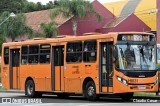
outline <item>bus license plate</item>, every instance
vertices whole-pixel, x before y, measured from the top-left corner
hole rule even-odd
[[[138,86],[139,91],[140,90],[142,90],[146,89],[146,86]]]

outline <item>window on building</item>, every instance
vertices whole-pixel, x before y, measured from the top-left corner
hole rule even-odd
[[[66,61],[69,62],[81,62],[82,60],[82,42],[80,41],[76,41],[78,42],[69,42],[67,45],[67,52]]]
[[[84,41],[83,55],[83,61],[86,62],[95,62],[96,61],[97,49],[97,45],[96,40],[91,40],[87,41]]]
[[[48,44],[43,44],[41,45],[40,46],[40,63],[50,63],[50,52],[51,46]]]
[[[5,47],[4,50],[4,62],[5,64],[9,64],[9,47]]]
[[[30,45],[29,48],[29,52],[28,63],[33,64],[37,64],[38,63],[39,51],[39,45]]]
[[[21,51],[22,49],[21,54],[22,52],[21,59],[21,63],[23,64],[27,64],[28,58],[28,46],[22,46]]]

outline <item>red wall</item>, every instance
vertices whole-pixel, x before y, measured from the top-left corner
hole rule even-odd
[[[128,31],[143,32],[149,31],[152,29],[149,27],[136,16],[133,14],[128,17],[123,21],[115,27],[113,28],[107,29],[109,28],[105,29],[101,29],[99,32],[103,33],[112,32],[128,32]]]
[[[100,23],[98,22],[96,17],[92,15],[90,15],[87,17],[83,19],[79,19],[77,20],[78,24],[77,25],[77,35],[82,35],[84,33],[94,32],[97,30],[95,29],[100,29],[101,28],[112,19],[113,19],[114,15],[101,4],[96,0],[93,3],[94,9],[99,13],[102,15],[102,21]],[[60,34],[65,35],[73,35],[72,24],[72,19],[69,20],[59,27],[59,30]]]
[[[160,44],[160,0],[157,0],[157,10],[158,8],[157,17],[157,43]]]

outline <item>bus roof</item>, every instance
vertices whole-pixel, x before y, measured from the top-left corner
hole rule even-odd
[[[74,36],[64,35],[58,36],[55,38],[36,38],[30,39],[23,41],[15,42],[11,42],[3,43],[3,46],[20,45],[31,44],[48,43],[52,43],[56,42],[54,43],[63,42],[73,41],[84,40],[99,39],[108,38],[112,38],[116,39],[119,33],[120,34],[150,34],[152,33],[140,32],[111,32],[106,34],[96,33],[88,33],[84,34],[81,36]],[[153,33],[152,35],[154,35]]]

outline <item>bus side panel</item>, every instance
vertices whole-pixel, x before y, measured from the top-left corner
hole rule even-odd
[[[64,65],[67,66],[66,70],[64,72],[65,88],[65,92],[70,92],[81,93],[83,92],[82,88],[84,80],[89,77],[94,81],[96,88],[96,93],[99,93],[99,83],[98,74],[99,76],[98,71],[98,67],[97,63],[81,63],[77,64],[68,64]],[[86,67],[85,69],[85,66],[86,64],[90,64],[91,67],[90,68]]]
[[[65,65],[66,69],[64,71],[64,76],[65,80],[64,78],[65,86],[64,85],[65,92],[74,92],[81,93],[82,91],[82,86],[81,81],[82,77],[81,74],[83,71],[83,66],[82,68],[81,63],[77,64],[73,64],[75,65],[71,64],[67,64]]]
[[[44,64],[38,65],[39,64],[35,65],[21,65],[21,74],[20,72],[21,76],[21,80],[22,78],[21,83],[21,88],[24,89],[26,79],[29,77],[30,77],[34,80],[35,86],[35,90],[38,91],[51,91],[51,73],[50,69],[51,70],[50,66],[52,65],[48,64]]]
[[[5,65],[7,64],[4,64],[4,47],[2,47],[2,54],[1,63],[2,61],[1,71],[2,85],[4,88],[10,89],[10,80],[9,77],[10,79],[9,68],[9,64]],[[9,55],[9,57],[10,57],[10,56]],[[8,59],[8,61],[9,61],[9,60]]]
[[[83,78],[87,78],[88,77],[92,78],[93,82],[94,81],[96,88],[96,93],[99,94],[99,67],[98,69],[99,65],[98,67],[98,61],[97,61],[94,63],[84,63],[85,71],[85,73],[83,73]],[[88,73],[87,69],[88,71],[87,67],[85,67],[86,64],[90,64],[90,66],[91,64],[90,73]],[[98,60],[98,58],[96,59]],[[82,83],[83,85],[83,82]]]
[[[13,67],[12,71],[13,69],[13,89],[16,89],[18,84],[17,79],[18,76],[17,75],[18,73],[16,69],[17,69],[17,67]]]
[[[60,91],[61,87],[61,86],[60,83],[61,85],[61,80],[60,71],[61,71],[59,66],[55,66],[55,91]]]
[[[64,83],[65,85],[64,78],[64,66],[61,66],[61,90],[64,91],[64,85],[65,87]]]
[[[2,85],[4,88],[10,89],[10,80],[9,77],[10,79],[9,75],[10,77],[9,70],[9,65],[4,65],[2,62],[2,64],[1,68],[2,66],[1,71]],[[3,58],[3,57],[2,56],[2,58]]]

